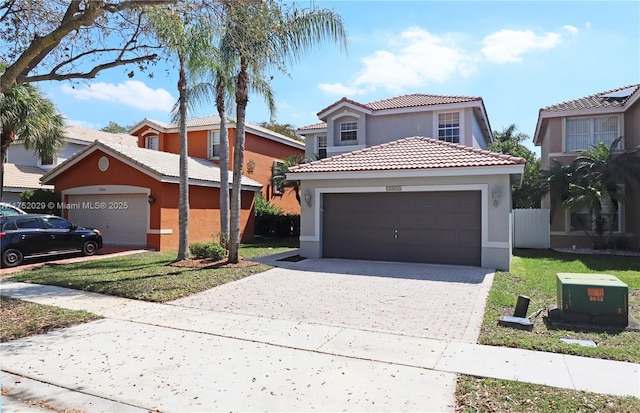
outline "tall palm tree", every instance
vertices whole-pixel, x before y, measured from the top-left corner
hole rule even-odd
[[[24,143],[26,149],[34,149],[41,159],[50,159],[55,157],[64,141],[64,118],[56,109],[53,103],[41,94],[37,88],[29,84],[19,84],[10,89],[6,93],[0,94],[0,142],[1,146],[0,165],[0,200],[2,200],[4,180],[4,163],[8,149],[12,142],[19,140]]]
[[[179,10],[172,7],[159,7],[150,14],[151,23],[156,35],[165,45],[169,53],[175,54],[178,61],[179,78],[177,85],[179,96],[177,106],[174,110],[174,121],[179,122],[180,153],[179,168],[180,172],[179,183],[179,240],[177,261],[189,259],[189,250],[188,246],[189,232],[188,142],[186,127],[188,99],[188,82],[186,66],[189,59],[197,59],[194,56],[202,53],[209,48],[208,41],[210,26],[207,21],[198,15],[191,15],[189,9]]]
[[[346,47],[346,35],[341,18],[333,11],[328,9],[314,8],[301,10],[294,7],[288,8],[272,0],[266,0],[255,2],[239,2],[229,9],[226,17],[225,32],[228,37],[228,47],[238,59],[238,71],[235,77],[235,96],[237,123],[236,136],[234,148],[234,161],[232,189],[229,262],[238,262],[238,248],[240,237],[240,183],[244,158],[244,137],[246,112],[251,86],[266,78],[266,69],[272,67],[286,72],[287,64],[297,61],[316,45],[326,40],[330,40],[342,47]]]

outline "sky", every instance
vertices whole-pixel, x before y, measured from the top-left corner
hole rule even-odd
[[[640,2],[636,1],[368,1],[316,1],[315,6],[333,9],[342,17],[349,39],[346,53],[330,43],[322,44],[289,68],[288,73],[271,72],[277,110],[275,121],[300,127],[318,122],[317,112],[344,97],[363,103],[414,93],[482,97],[493,130],[501,131],[513,123],[521,132],[533,137],[540,108],[565,101],[640,82]],[[123,68],[110,69],[88,82],[49,82],[40,84],[41,89],[54,102],[70,124],[96,129],[102,128],[112,121],[124,126],[131,126],[145,118],[166,122],[171,118],[169,112],[177,99],[177,71],[172,63],[162,62],[154,72],[153,79],[141,74],[130,79]],[[247,112],[247,121],[255,123],[269,121],[270,116],[261,96],[251,96]],[[193,117],[215,114],[215,106],[199,108],[189,115]],[[309,7],[309,0],[296,1],[300,7]],[[535,149],[530,139],[526,145]]]

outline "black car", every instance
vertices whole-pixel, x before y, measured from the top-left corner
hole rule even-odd
[[[80,251],[83,255],[94,255],[102,246],[102,237],[99,230],[80,227],[65,219],[53,215],[33,214],[22,214],[0,217],[0,246],[2,267],[13,267],[21,264],[25,257]]]

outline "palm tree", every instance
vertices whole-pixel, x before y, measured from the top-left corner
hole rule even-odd
[[[235,96],[237,123],[236,136],[234,148],[234,161],[232,189],[229,262],[238,262],[238,248],[240,237],[240,184],[244,159],[244,138],[246,111],[251,87],[258,84],[265,79],[265,72],[268,67],[274,67],[285,72],[289,62],[298,60],[315,45],[327,39],[343,47],[346,47],[346,36],[341,18],[332,10],[316,8],[304,10],[294,8],[285,10],[283,6],[272,0],[256,2],[239,2],[227,10],[225,27],[229,50],[237,57],[239,65],[235,81]]]
[[[617,150],[623,138],[619,137],[608,147],[602,142],[592,146],[591,150],[580,151],[578,157],[569,165],[564,165],[554,160],[552,168],[548,171],[543,171],[543,181],[541,186],[545,192],[550,194],[551,202],[551,217],[557,205],[562,205],[573,212],[583,211],[588,216],[587,221],[583,223],[586,234],[591,235],[591,231],[595,233],[594,248],[606,248],[610,243],[612,235],[615,229],[615,219],[618,214],[618,208],[625,200],[625,188],[640,184],[640,148],[635,148],[623,151]],[[609,239],[604,243],[604,232],[608,225]]]
[[[64,140],[64,118],[56,109],[53,103],[41,94],[37,88],[29,84],[18,84],[0,96],[0,140],[1,144],[0,167],[0,200],[2,200],[3,193],[4,163],[8,149],[11,143],[18,139],[24,143],[27,149],[34,149],[41,159],[50,159],[56,156]]]
[[[189,223],[188,148],[188,143],[186,127],[188,99],[188,83],[186,66],[189,59],[198,59],[198,55],[209,49],[208,42],[210,27],[206,20],[198,16],[191,16],[188,9],[184,10],[179,10],[169,7],[156,9],[151,15],[151,23],[156,35],[166,47],[168,51],[175,54],[178,60],[179,70],[179,79],[177,85],[179,96],[177,106],[174,110],[174,121],[179,122],[180,154],[179,167],[180,171],[179,184],[179,240],[177,261],[189,259],[189,233],[188,229]]]
[[[286,178],[286,174],[289,168],[307,162],[307,159],[301,154],[297,154],[283,160],[283,163],[277,163],[272,174],[271,183],[273,187],[278,189],[283,192],[288,189],[294,192],[299,205],[301,203],[300,190],[300,182],[296,180],[289,180]]]
[[[598,237],[597,247],[604,248],[610,242],[615,226],[615,218],[618,214],[619,205],[625,202],[624,189],[635,183],[640,183],[640,147],[620,152],[618,149],[623,137],[619,137],[608,146],[601,142],[592,146],[591,150],[580,151],[580,155],[574,160],[572,164],[576,178],[583,187],[588,187],[588,192],[592,194],[598,193],[597,205],[594,209],[595,231]],[[603,234],[605,221],[609,221],[609,234],[607,244],[603,243]],[[602,216],[602,211],[609,211],[608,219]]]

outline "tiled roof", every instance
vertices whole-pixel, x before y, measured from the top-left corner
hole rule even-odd
[[[542,108],[541,111],[555,112],[560,111],[606,108],[624,107],[631,96],[638,92],[640,88],[640,84],[635,84],[622,87],[580,98],[565,102],[560,103]]]
[[[481,97],[457,96],[438,95],[426,94],[409,94],[363,104],[344,97],[340,100],[332,104],[317,113],[320,114],[342,103],[346,102],[371,110],[383,110],[435,105],[455,103],[463,103],[473,101],[481,101]]]
[[[324,129],[327,127],[327,123],[325,122],[319,122],[319,123],[308,125],[301,127],[296,130],[300,131],[307,130]]]
[[[525,159],[446,142],[424,137],[411,137],[372,147],[293,167],[288,170],[292,173],[376,171],[434,169],[466,167],[506,166],[526,163]]]
[[[138,168],[163,177],[178,178],[180,175],[179,164],[180,155],[166,152],[100,141],[96,141],[91,147],[87,147],[80,151],[51,171],[44,177],[46,179],[58,170],[62,170],[68,165],[80,157],[95,145],[102,149],[108,153],[114,153],[124,158],[130,163],[137,166]],[[220,169],[217,163],[204,159],[189,157],[188,164],[189,179],[210,182],[220,182]],[[256,187],[258,188],[263,185],[247,177],[243,177],[241,183],[244,186]],[[229,176],[230,184],[232,181],[232,175],[230,172]]]
[[[373,110],[381,110],[402,108],[435,105],[455,103],[463,103],[473,101],[480,101],[481,97],[455,96],[436,95],[424,94],[410,94],[381,100],[365,104],[365,105]]]
[[[97,139],[104,141],[134,146],[138,146],[138,138],[129,134],[119,133],[111,133],[89,129],[76,126],[70,126],[65,129],[65,136],[68,138],[92,143]]]
[[[35,166],[16,165],[11,163],[4,163],[4,185],[5,189],[15,188],[20,189],[26,188],[29,189],[53,189],[53,186],[47,185],[42,185],[39,180],[47,171]]]

